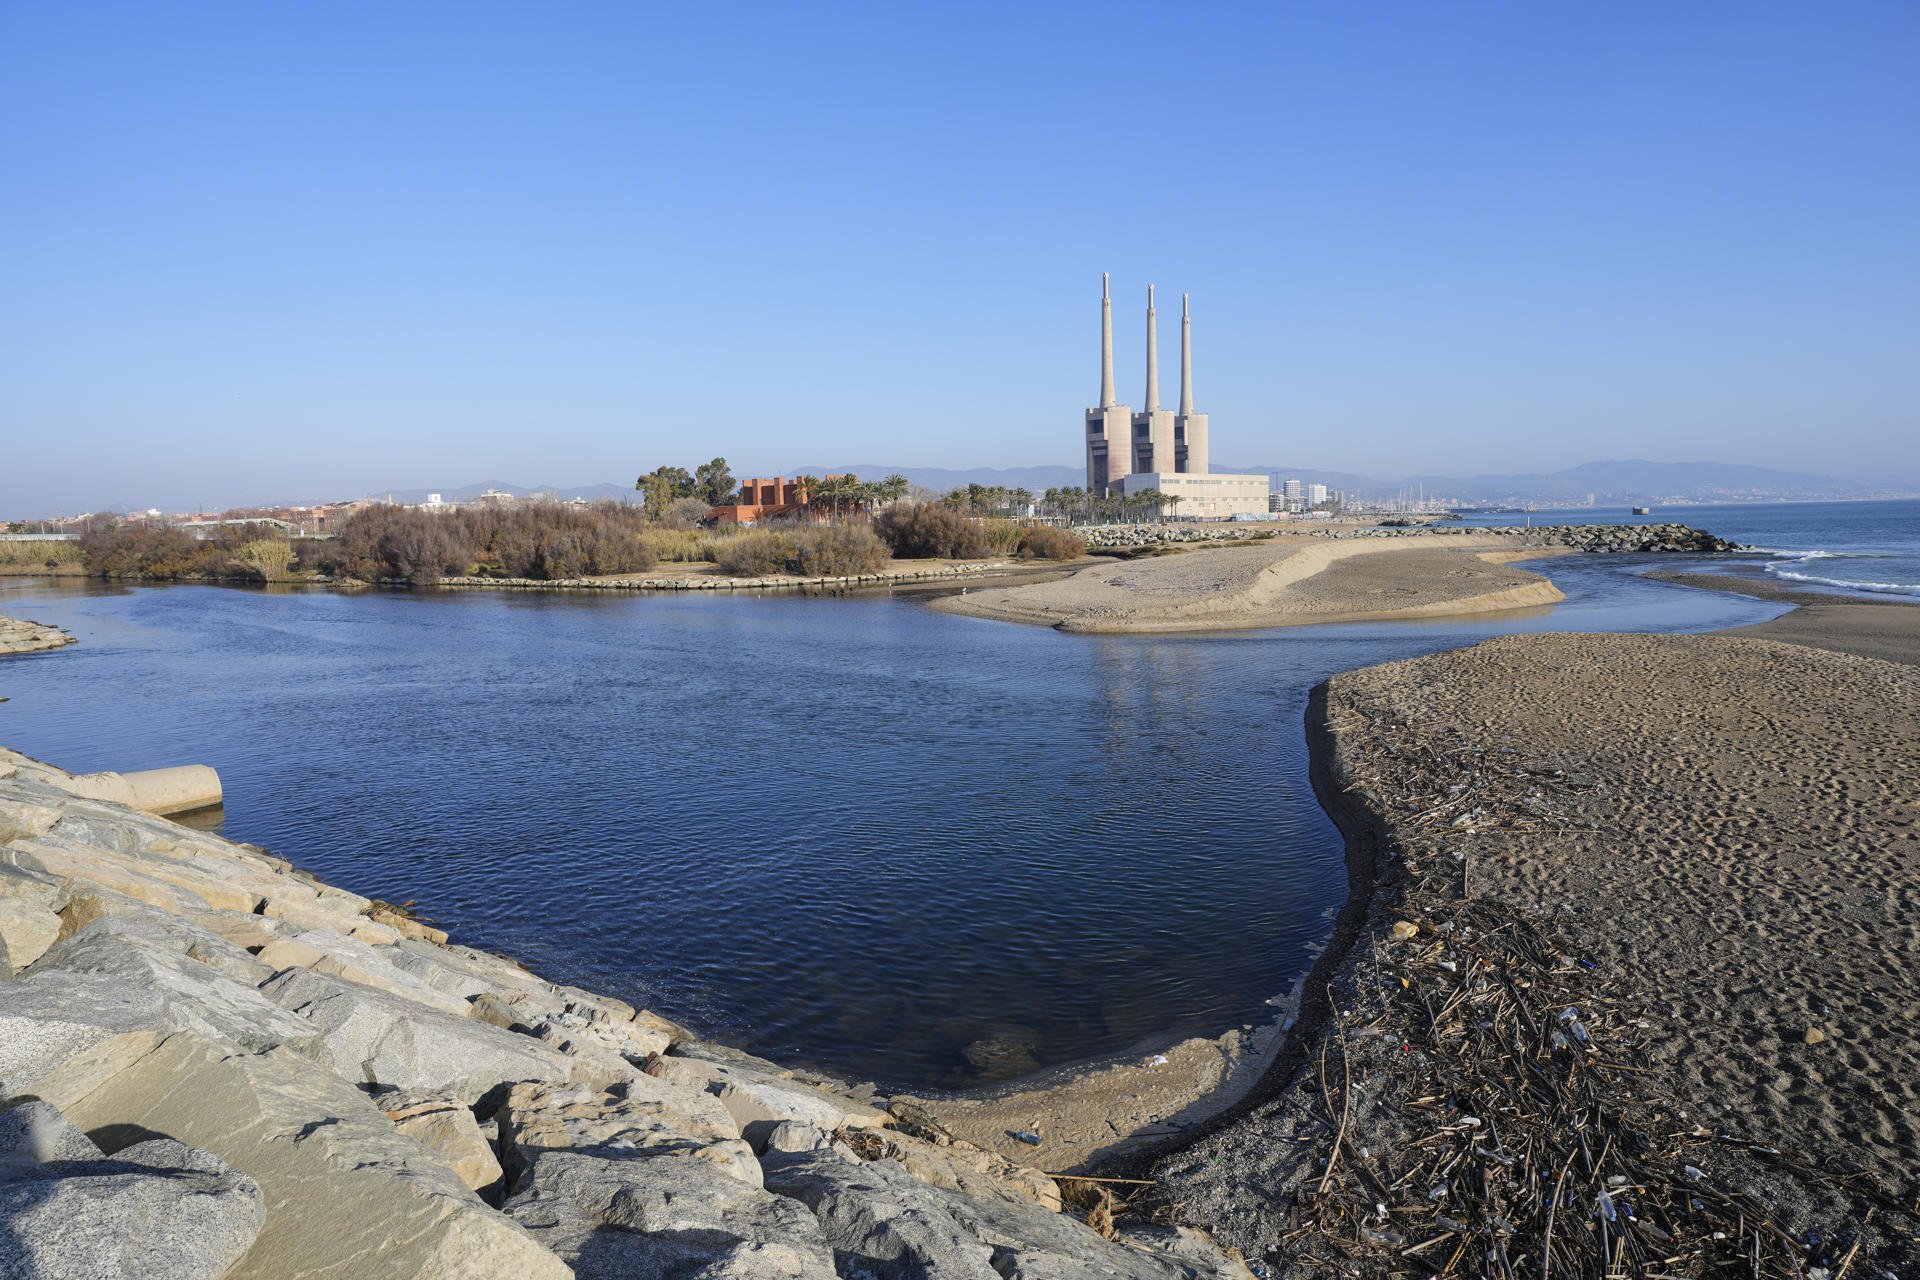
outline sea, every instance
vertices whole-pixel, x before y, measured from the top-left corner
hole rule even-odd
[[[1462,518],[1472,526],[1505,526],[1530,520],[1537,524],[1682,522],[1738,542],[1754,554],[1742,563],[1757,563],[1765,573],[1785,584],[1841,593],[1920,597],[1920,500],[1759,504],[1680,505],[1655,507],[1649,515],[1634,515],[1628,507],[1547,509],[1526,513],[1473,513]]]
[[[1569,599],[1551,607],[1467,619],[1315,626],[1211,635],[1087,636],[942,614],[917,595],[620,594],[272,589],[0,579],[0,613],[67,627],[79,645],[0,662],[0,743],[77,772],[205,762],[223,775],[227,803],[202,821],[358,893],[413,904],[460,941],[516,957],[549,977],[617,995],[759,1054],[902,1088],[963,1088],[1058,1066],[1133,1054],[1275,1018],[1324,945],[1347,888],[1342,842],[1311,791],[1303,720],[1311,687],[1333,673],[1529,630],[1705,631],[1766,620],[1785,606],[1642,578],[1648,565],[1709,565],[1701,556],[1583,556],[1543,564]],[[1772,549],[1756,562],[1881,583],[1912,573],[1914,504],[1821,509],[1719,508],[1657,513]]]

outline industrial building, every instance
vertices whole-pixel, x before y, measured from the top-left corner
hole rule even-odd
[[[1110,281],[1103,272],[1101,311],[1101,403],[1085,412],[1088,492],[1099,496],[1157,491],[1177,500],[1170,509],[1173,514],[1202,518],[1260,517],[1267,513],[1268,484],[1266,476],[1213,473],[1209,470],[1209,416],[1195,411],[1193,398],[1190,299],[1183,293],[1181,329],[1181,380],[1178,412],[1160,407],[1154,286],[1148,288],[1145,408],[1137,413],[1117,402],[1114,373]]]

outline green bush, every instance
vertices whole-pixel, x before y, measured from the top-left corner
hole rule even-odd
[[[1083,538],[1067,529],[1050,526],[1032,526],[1021,529],[1018,551],[1023,558],[1058,560],[1077,559],[1087,553],[1087,544]]]
[[[872,521],[873,530],[891,549],[894,556],[901,558],[925,558],[980,559],[990,555],[986,534],[980,523],[946,507],[922,504],[891,507],[878,513]]]

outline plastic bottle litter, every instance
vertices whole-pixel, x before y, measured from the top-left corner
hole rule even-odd
[[[1015,1131],[1012,1136],[1017,1140],[1029,1145],[1038,1146],[1042,1144],[1042,1137],[1037,1133],[1029,1130]]]

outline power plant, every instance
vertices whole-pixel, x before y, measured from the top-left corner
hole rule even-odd
[[[1157,491],[1174,500],[1171,513],[1203,518],[1264,517],[1267,512],[1267,478],[1263,475],[1212,474],[1209,470],[1208,415],[1194,411],[1190,297],[1182,294],[1180,395],[1178,412],[1161,408],[1159,398],[1155,286],[1148,285],[1145,408],[1137,413],[1117,402],[1114,375],[1112,312],[1109,275],[1103,273],[1101,309],[1101,403],[1085,412],[1088,492],[1101,496]]]

